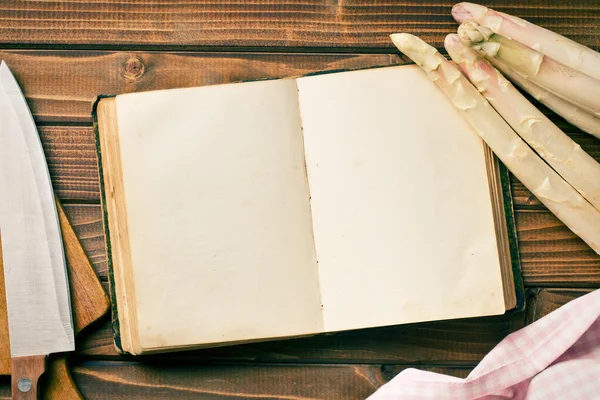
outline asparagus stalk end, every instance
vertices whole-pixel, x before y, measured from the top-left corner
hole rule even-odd
[[[470,46],[478,44],[485,41],[489,40],[493,34],[492,30],[484,26],[482,26],[475,21],[466,21],[460,25],[458,31],[458,35],[460,39],[465,45]]]
[[[459,24],[471,20],[476,21],[480,24],[489,28],[495,33],[511,39],[539,52],[573,69],[600,80],[600,54],[585,46],[549,30],[536,25],[518,17],[497,11],[477,4],[463,2],[455,5],[452,10],[453,17]]]
[[[544,55],[517,42],[498,34],[494,34],[492,30],[482,25],[475,21],[468,21],[461,24],[458,29],[458,34],[463,44],[482,52],[489,58],[494,58],[498,57],[505,60],[511,65],[520,66],[520,72],[530,76],[534,76],[538,74],[544,60]]]

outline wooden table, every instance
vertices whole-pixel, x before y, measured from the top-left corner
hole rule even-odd
[[[98,174],[90,114],[91,102],[99,95],[297,75],[314,71],[368,67],[408,62],[391,45],[387,34],[400,31],[415,33],[440,48],[444,35],[457,29],[450,15],[451,1],[284,0],[220,1],[182,0],[56,0],[50,1],[4,0],[0,4],[0,57],[6,60],[23,87],[41,132],[54,184],[99,275],[106,283],[107,267],[99,203]],[[528,291],[527,312],[497,317],[393,327],[298,340],[290,340],[137,359],[121,357],[114,350],[107,319],[79,341],[72,371],[83,394],[89,399],[167,399],[171,398],[362,399],[409,365],[464,377],[507,334],[520,328],[570,300],[600,286],[600,258],[545,209],[516,179],[512,182],[523,274]],[[600,2],[596,0],[506,0],[486,3],[491,7],[523,17],[598,50],[600,46]],[[595,157],[600,159],[600,141],[583,134],[553,115],[558,124]],[[9,397],[8,379],[1,378],[0,399]]]

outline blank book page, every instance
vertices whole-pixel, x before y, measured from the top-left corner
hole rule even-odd
[[[311,221],[295,80],[278,80],[151,92],[117,97],[119,128],[135,293],[141,346],[145,349],[215,343],[297,335],[322,331],[322,317]]]
[[[298,83],[312,215],[324,316],[324,329],[330,331],[501,313],[505,312],[500,267],[482,141],[448,100],[417,66],[401,66],[300,78]]]

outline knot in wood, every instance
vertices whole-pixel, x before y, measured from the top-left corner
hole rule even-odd
[[[131,80],[139,79],[143,75],[145,71],[145,67],[143,61],[137,56],[132,56],[125,62],[124,67],[124,77]]]

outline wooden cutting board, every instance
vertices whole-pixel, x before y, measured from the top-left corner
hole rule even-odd
[[[61,205],[57,199],[57,206],[65,251],[70,290],[74,328],[76,334],[108,312],[109,306],[109,299],[75,233]],[[57,400],[82,398],[73,382],[67,367],[65,355],[50,358],[46,380],[47,384],[43,390],[44,398]],[[4,275],[2,259],[2,251],[0,245],[0,375],[10,375],[10,356],[8,323],[5,296]]]

